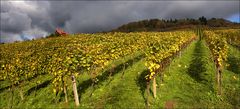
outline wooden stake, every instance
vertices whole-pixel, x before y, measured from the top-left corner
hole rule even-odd
[[[125,71],[125,67],[126,67],[124,62],[123,66],[123,70],[122,74],[121,79],[123,79]]]
[[[64,83],[63,91],[64,89],[65,101],[67,104],[68,102],[67,88],[66,85]]]
[[[154,76],[153,81],[153,95],[155,99],[156,97],[156,80]]]
[[[20,87],[19,93],[22,101],[23,99],[24,101],[24,97],[22,89]]]
[[[79,106],[79,101],[77,89],[76,80],[73,74],[72,77],[72,82],[74,95],[75,105],[78,106]]]
[[[218,90],[217,94],[220,95],[221,95],[222,91],[221,84],[222,86],[222,76],[221,71],[219,65],[217,68],[217,86]]]
[[[147,89],[146,87],[147,95],[146,99],[147,103],[147,109],[149,109],[149,101],[150,89],[150,82],[145,83],[147,84]]]

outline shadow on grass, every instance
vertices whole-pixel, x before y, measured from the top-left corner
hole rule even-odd
[[[112,76],[113,76],[123,70],[124,70],[124,66],[125,68],[126,69],[131,66],[136,62],[140,60],[141,60],[144,55],[140,55],[136,57],[128,60],[126,62],[116,66],[114,69],[114,70],[111,75]],[[88,88],[92,87],[93,82],[92,79],[87,79],[89,80],[86,80],[79,84],[78,84],[77,88],[78,87],[79,98],[81,101],[81,97],[84,92],[85,94],[85,92]],[[109,76],[112,70],[112,68],[109,69],[96,77],[98,80],[98,82],[93,84],[96,85],[101,83],[107,80],[109,80],[107,79],[111,76]]]
[[[229,65],[227,68],[227,70],[234,72],[236,74],[240,74],[240,57],[238,58],[231,55],[227,58],[227,62]]]
[[[147,99],[144,95],[145,92],[147,87],[147,83],[146,85],[147,82],[145,78],[145,77],[148,73],[148,70],[147,69],[142,72],[141,73],[138,77],[137,76],[136,82],[138,86],[139,87],[140,87],[141,94],[144,99],[146,106],[147,104]]]
[[[11,85],[8,86],[0,88],[0,93],[7,89],[11,88]],[[27,77],[27,81],[30,81],[38,77],[40,75],[38,75],[28,78]],[[16,87],[23,83],[24,81],[25,80],[21,80],[20,82],[19,80],[20,84],[13,85]],[[2,79],[1,81],[3,81]]]
[[[240,95],[239,91],[240,93],[240,88],[236,88],[236,89],[231,88],[230,90],[230,88],[226,90],[228,91],[225,92],[225,99],[230,103],[228,104],[232,104],[234,108],[232,109],[239,109],[240,105]]]
[[[233,44],[229,44],[232,46],[239,50],[240,50],[240,45]]]
[[[39,90],[39,89],[47,87],[51,82],[51,80],[46,80],[48,81],[45,81],[42,83],[35,86],[31,88],[24,94],[29,95],[34,91]]]
[[[0,88],[0,93],[7,89],[8,89],[12,86],[5,86],[7,87]]]
[[[205,73],[207,69],[206,68],[206,63],[207,63],[205,58],[204,55],[203,50],[203,46],[204,46],[202,42],[200,41],[199,40],[196,44],[194,51],[193,58],[193,60],[192,60],[187,72],[194,80],[199,81],[197,82],[207,81],[205,77],[204,79],[204,71]]]

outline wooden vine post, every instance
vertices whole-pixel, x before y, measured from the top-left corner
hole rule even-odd
[[[155,99],[156,97],[156,80],[154,76],[153,81],[153,95]]]
[[[74,95],[75,105],[78,106],[79,106],[79,101],[77,89],[76,80],[74,75],[71,76],[72,78],[73,91]]]
[[[123,69],[121,77],[121,79],[123,79],[126,67],[125,58],[124,56],[123,65]]]
[[[65,102],[68,103],[68,97],[67,92],[67,88],[66,83],[65,85],[63,81],[63,89],[65,96]]]
[[[147,109],[149,109],[149,104],[150,90],[150,84],[151,80],[153,80],[152,87],[153,85],[153,95],[155,99],[156,97],[156,77],[152,77],[154,78],[152,79],[147,79],[146,85],[147,99],[146,97],[147,105]]]
[[[149,103],[150,89],[150,82],[151,81],[147,80],[146,85],[147,99],[146,97],[147,105],[147,109],[149,109]]]
[[[115,68],[115,64],[112,64],[110,71],[109,77],[112,77],[112,75],[114,71]]]
[[[216,72],[217,86],[217,94],[220,95],[222,94],[222,74],[221,67],[217,61],[216,66],[217,69]]]

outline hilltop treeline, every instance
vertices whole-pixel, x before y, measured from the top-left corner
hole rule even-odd
[[[197,19],[188,19],[190,18],[182,19],[170,19],[166,20],[162,19],[163,20],[157,19],[151,19],[134,22],[131,22],[127,24],[125,24],[111,31],[124,32],[143,31],[167,31],[179,29],[183,29],[192,28],[200,25],[204,27],[216,28],[221,27],[234,27],[232,28],[240,27],[240,24],[238,23],[234,23],[224,19],[220,18],[214,18],[208,19],[203,16]]]

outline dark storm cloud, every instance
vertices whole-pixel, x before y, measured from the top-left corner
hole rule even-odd
[[[5,13],[1,13],[1,28],[2,26],[1,30],[6,32],[19,33],[23,31],[31,28],[31,20],[27,15],[23,13],[20,13],[12,11],[11,12]]]
[[[48,14],[46,10],[44,9],[47,9],[47,2],[43,3],[45,4],[45,8],[41,8],[38,2],[34,2],[16,1],[1,1],[1,11],[0,15],[1,19],[1,25],[0,23],[1,28],[0,33],[0,42],[11,42],[17,40],[24,40],[20,37],[24,35],[25,35],[30,38],[29,39],[41,37],[38,35],[45,35],[48,33],[45,31],[44,30],[46,26],[42,26],[41,24],[46,22],[48,18]]]
[[[165,15],[169,17],[173,16],[178,18],[195,17],[195,18],[201,16],[205,16],[209,18],[213,17],[220,18],[225,18],[234,14],[239,13],[239,1],[233,1],[229,2],[223,1],[197,1],[193,4],[194,3],[190,3],[186,1],[184,2],[176,2],[173,4],[172,5],[167,15]]]
[[[228,17],[239,13],[239,1],[172,1],[26,1],[21,1],[13,2],[1,1],[1,28],[0,35],[1,37],[0,42],[7,41],[21,40],[20,36],[32,38],[45,36],[50,33],[54,32],[55,28],[58,27],[64,28],[68,32],[73,33],[86,32],[90,32],[107,31],[115,28],[123,24],[133,21],[154,18],[197,18],[200,16],[205,16],[209,18],[213,17],[217,17],[228,18]]]

